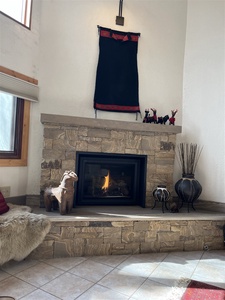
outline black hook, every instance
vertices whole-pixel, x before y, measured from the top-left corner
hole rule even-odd
[[[119,5],[119,16],[123,17],[122,16],[123,4],[123,0],[120,0]]]

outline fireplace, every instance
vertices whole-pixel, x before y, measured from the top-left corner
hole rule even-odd
[[[58,186],[62,175],[65,170],[74,170],[78,173],[79,179],[75,191],[75,198],[74,205],[118,205],[137,205],[145,207],[151,207],[154,202],[152,191],[160,184],[166,185],[169,191],[173,191],[173,171],[175,154],[176,134],[181,132],[181,126],[175,126],[156,124],[148,124],[140,122],[135,122],[95,119],[71,116],[41,114],[41,121],[43,125],[43,146],[41,167],[40,198],[40,207],[44,206],[42,194],[46,187],[51,186]],[[105,182],[108,173],[116,183],[117,188],[110,190],[102,189],[100,182]],[[93,160],[89,161],[89,155],[86,155],[87,165],[82,155],[86,153],[94,154]],[[93,180],[100,181],[92,194],[90,185],[94,186]],[[125,182],[118,176],[122,173],[127,174]],[[79,180],[85,174],[83,183]],[[90,173],[98,173],[97,179],[94,175]],[[123,189],[122,195],[118,191]],[[81,155],[81,166],[79,161]],[[113,173],[117,173],[116,178]]]
[[[147,155],[118,154],[106,153],[82,152],[77,151],[76,154],[76,172],[79,179],[77,183],[74,202],[74,206],[87,205],[137,205],[145,207],[145,196]]]

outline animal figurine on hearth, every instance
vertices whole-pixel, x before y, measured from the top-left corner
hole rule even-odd
[[[44,196],[44,200],[46,211],[50,212],[54,204],[55,200],[57,200],[59,205],[59,211],[61,215],[69,214],[72,210],[73,205],[74,193],[74,182],[78,181],[78,177],[76,173],[75,172],[70,170],[71,171],[65,171],[60,181],[60,185],[57,187],[49,187],[45,189]]]
[[[175,110],[171,110],[171,114],[173,115],[169,118],[169,125],[175,125],[175,116],[178,111],[176,108]]]
[[[178,203],[177,203],[174,201],[170,203],[170,212],[173,213],[178,213],[179,212]]]

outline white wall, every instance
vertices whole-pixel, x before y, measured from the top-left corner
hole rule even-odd
[[[42,5],[40,37],[40,70],[39,74],[40,90],[40,113],[62,114],[67,115],[82,116],[94,118],[93,100],[96,70],[99,50],[98,45],[99,39],[97,25],[124,31],[141,32],[139,43],[138,57],[139,75],[140,105],[143,114],[145,108],[156,107],[161,115],[169,114],[171,109],[178,108],[181,112],[182,97],[182,79],[186,22],[186,1],[125,1],[123,12],[125,19],[125,26],[115,26],[115,18],[118,13],[119,2],[117,0],[111,1],[43,1]],[[41,157],[40,145],[42,145],[42,127],[38,126],[37,114],[34,121],[37,126],[33,127],[31,147],[32,158],[29,162],[28,194],[39,192],[39,179],[38,175]],[[98,111],[98,118],[131,121],[135,121],[135,114],[114,113]],[[177,124],[181,124],[181,113],[177,116]]]
[[[31,77],[38,79],[39,59],[39,31],[40,17],[41,1],[35,0],[33,4],[32,26],[32,30],[29,30],[1,14],[0,15],[0,65],[24,74]],[[28,177],[28,167],[0,167],[0,186],[11,186],[11,196],[15,196],[26,195],[27,191]],[[33,112],[33,107],[37,104],[31,103],[32,110]],[[32,154],[29,152],[29,158],[32,159]],[[31,122],[31,128],[33,125]]]
[[[97,25],[124,31],[132,31],[141,33],[138,53],[140,88],[140,105],[143,113],[146,107],[157,107],[159,114],[165,115],[175,108],[181,108],[182,92],[182,80],[186,19],[186,1],[125,1],[123,12],[125,19],[125,26],[115,26],[115,18],[118,13],[119,1],[64,1],[56,0],[54,1],[43,1],[42,6],[41,24],[40,65],[39,77],[41,88],[41,99],[40,108],[42,112],[67,114],[79,116],[94,117],[93,100],[95,78],[98,56],[98,34]],[[135,116],[127,114],[103,112],[98,112],[98,118],[114,119],[135,120]],[[62,106],[62,101],[67,104]],[[182,118],[180,113],[178,120]]]
[[[29,146],[29,160],[27,168],[0,168],[0,187],[4,173],[4,185],[12,185],[12,196],[17,196],[23,194],[39,194],[41,154],[43,135],[40,120],[40,113],[60,114],[89,117],[94,118],[93,99],[98,53],[98,38],[97,25],[124,31],[140,32],[138,56],[140,100],[141,109],[143,114],[145,108],[156,107],[160,115],[168,114],[171,109],[178,108],[176,124],[183,126],[184,132],[182,136],[191,141],[197,139],[205,146],[197,171],[196,176],[203,185],[202,199],[224,202],[224,183],[218,180],[224,179],[224,160],[222,162],[223,142],[216,139],[225,127],[222,115],[222,107],[225,103],[220,99],[223,91],[223,72],[222,68],[224,61],[222,54],[224,43],[222,36],[224,32],[223,22],[224,18],[223,2],[218,1],[194,1],[188,3],[188,16],[187,21],[187,4],[185,0],[144,1],[136,0],[124,1],[123,14],[125,18],[125,26],[115,26],[115,18],[118,13],[119,0],[100,0],[34,0],[33,18],[40,16],[40,32],[37,26],[32,28],[31,35],[36,36],[36,41],[31,37],[25,35],[8,21],[1,21],[0,26],[4,25],[4,36],[8,44],[5,49],[1,48],[1,64],[7,67],[38,79],[40,87],[40,104],[32,104],[31,113],[31,122]],[[136,117],[132,114],[114,113],[98,111],[98,117],[104,119],[112,119],[134,121]],[[17,180],[11,181],[14,170],[20,178],[20,189]],[[176,166],[174,180],[180,177],[180,171]],[[216,192],[210,185],[218,182]],[[218,101],[214,111],[212,102]],[[23,48],[27,55],[20,56]],[[212,117],[212,121],[208,122],[208,115]],[[39,62],[36,58],[39,49]],[[186,20],[188,25],[186,39]],[[16,50],[11,47],[14,43]],[[220,146],[219,151],[215,144]],[[215,156],[215,150],[219,155]],[[40,45],[38,38],[40,34]]]
[[[198,181],[202,184],[203,190],[201,199],[221,202],[225,202],[225,117],[225,18],[225,1],[189,1],[188,5],[186,43],[184,66],[183,130],[182,139],[186,141],[197,143],[203,147],[203,151],[198,164],[195,176]]]

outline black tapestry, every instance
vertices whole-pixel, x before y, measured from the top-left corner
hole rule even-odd
[[[135,113],[140,112],[139,101],[138,72],[137,61],[138,41],[140,34],[138,33],[115,31],[107,28],[99,27],[99,57],[97,69],[94,99],[94,108],[98,110]]]

